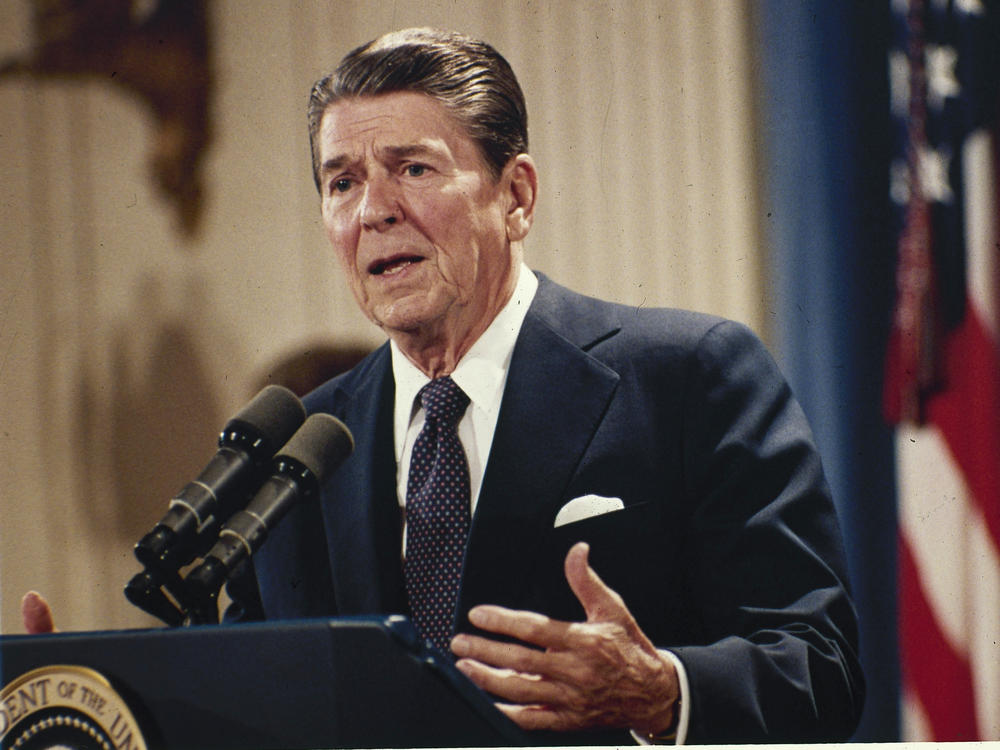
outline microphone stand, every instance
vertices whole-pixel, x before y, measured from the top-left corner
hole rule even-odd
[[[316,499],[326,476],[337,468],[354,450],[353,436],[342,422],[329,414],[312,414],[270,463],[270,476],[261,483],[244,509],[235,511],[224,524],[214,515],[194,526],[195,513],[180,514],[185,521],[176,528],[169,521],[160,523],[136,544],[135,555],[145,568],[126,585],[125,594],[132,603],[171,626],[190,624],[217,624],[219,620],[218,596],[222,586],[244,566],[264,542],[269,533],[295,504]],[[178,533],[178,529],[186,529],[188,533]],[[201,564],[190,565],[198,558]]]
[[[190,482],[171,500],[166,515],[135,545],[134,554],[144,569],[125,586],[125,594],[130,602],[171,626],[195,623],[218,623],[218,589],[208,596],[192,594],[181,571],[206,554],[218,538],[223,524],[236,510],[245,506],[250,496],[267,476],[267,468],[278,446],[293,438],[305,421],[305,409],[296,395],[282,386],[268,385],[223,427],[218,439],[219,450],[194,481]]]
[[[219,624],[218,599],[219,590],[208,592],[199,589],[197,597],[190,591],[186,578],[178,572],[165,572],[147,567],[131,579],[125,587],[125,595],[132,604],[163,621],[167,626],[174,627],[196,624]]]

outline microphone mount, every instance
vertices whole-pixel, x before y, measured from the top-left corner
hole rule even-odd
[[[316,499],[326,478],[353,452],[353,439],[346,425],[326,413],[311,415],[272,459],[273,450],[265,447],[264,462],[254,436],[228,427],[220,437],[221,449],[200,477],[171,501],[166,517],[136,544],[135,554],[145,568],[128,582],[124,590],[129,601],[170,626],[219,623],[218,597],[224,583],[246,565],[274,527],[296,503]],[[229,502],[224,504],[202,495],[214,485],[229,487]],[[245,466],[236,466],[252,455],[255,470],[248,472]],[[207,515],[205,508],[218,511]],[[227,450],[237,445],[242,450]]]

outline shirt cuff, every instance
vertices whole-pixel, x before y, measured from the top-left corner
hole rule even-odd
[[[631,734],[638,744],[643,745],[661,744],[668,742],[678,745],[685,745],[690,717],[690,690],[686,671],[682,662],[673,652],[660,648],[659,652],[667,657],[675,667],[679,684],[679,695],[677,707],[678,713],[676,731],[671,738],[658,738],[638,733],[631,729]]]

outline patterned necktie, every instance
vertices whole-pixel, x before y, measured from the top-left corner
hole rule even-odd
[[[407,537],[404,573],[413,621],[421,635],[447,654],[452,633],[465,548],[470,524],[470,487],[467,460],[455,429],[469,402],[468,396],[447,376],[430,381],[420,392],[419,398],[426,412],[426,421],[414,444],[407,483],[406,504]]]

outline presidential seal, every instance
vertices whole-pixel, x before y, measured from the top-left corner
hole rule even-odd
[[[0,691],[0,748],[35,750],[65,747],[70,750],[146,750],[146,744],[138,724],[125,702],[102,675],[90,668],[68,665],[52,665],[33,670],[12,681]]]

